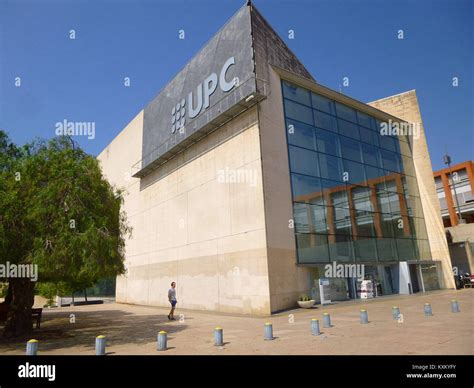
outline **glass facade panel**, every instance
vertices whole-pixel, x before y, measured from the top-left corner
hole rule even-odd
[[[341,156],[340,148],[339,143],[339,139],[338,135],[328,131],[316,128],[315,130],[316,136],[316,141],[317,149],[319,152],[339,157]]]
[[[289,144],[313,150],[316,150],[315,130],[312,126],[308,125],[292,120],[287,120],[287,134]]]
[[[345,120],[339,119],[338,120],[338,125],[339,133],[344,136],[360,140],[359,132],[358,127],[357,125],[351,122]]]
[[[296,233],[296,241],[298,253],[298,259],[300,263],[319,263],[330,262],[329,252],[328,247],[328,240],[327,235],[309,234],[300,234]]]
[[[335,116],[335,106],[334,101],[333,101],[322,96],[318,95],[314,93],[311,93],[313,108],[330,114]]]
[[[310,91],[287,82],[283,82],[283,94],[285,98],[290,99],[304,105],[311,106],[311,102]]]
[[[313,119],[312,110],[308,107],[292,101],[290,100],[285,100],[285,113],[287,118],[297,120],[304,123],[311,125],[313,124]]]
[[[376,130],[376,123],[374,118],[364,113],[357,111],[357,118],[359,125],[361,125],[367,128],[369,128],[373,130]]]
[[[362,156],[360,142],[357,141],[346,137],[342,137],[341,136],[340,141],[342,156],[343,158],[362,163]]]
[[[345,105],[335,102],[336,108],[336,113],[338,117],[352,122],[357,123],[357,118],[356,111],[353,109]]]
[[[378,137],[377,133],[364,127],[359,126],[359,128],[360,140],[365,143],[378,147],[379,145]]]
[[[315,177],[319,177],[319,173],[318,160],[317,153],[309,150],[298,147],[290,146],[289,149],[290,163],[291,171],[296,173],[313,176]]]
[[[383,134],[377,129],[380,122],[376,118],[328,98],[284,82],[283,87],[287,132],[289,160],[294,207],[293,208],[298,259],[299,263],[353,262],[390,264],[403,260],[430,260],[430,251],[410,147],[405,141],[400,142],[398,137]]]
[[[312,198],[316,198],[322,195],[321,184],[320,179],[314,177],[297,174],[292,173],[291,176],[293,196],[293,201],[304,202]]]
[[[314,125],[319,128],[320,128],[334,132],[337,132],[337,120],[334,116],[318,111],[314,110]]]
[[[342,159],[329,155],[319,153],[319,162],[320,166],[321,178],[332,180],[337,180],[343,182],[343,178]]]

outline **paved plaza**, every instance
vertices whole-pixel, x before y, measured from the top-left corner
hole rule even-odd
[[[42,327],[31,336],[39,340],[39,355],[93,355],[95,337],[101,334],[107,336],[107,353],[111,355],[318,355],[369,355],[374,354],[407,355],[429,355],[474,354],[473,315],[473,289],[448,290],[405,296],[398,295],[366,301],[352,301],[336,303],[325,307],[317,306],[311,310],[301,309],[290,310],[267,317],[254,317],[227,315],[208,312],[183,310],[178,307],[176,316],[182,318],[171,322],[167,319],[168,309],[164,308],[110,303],[95,305],[50,309],[44,309]],[[11,343],[0,342],[0,354],[8,355],[25,354],[25,339]],[[156,351],[156,336],[161,329],[168,333],[168,350],[163,352]],[[213,331],[217,325],[224,329],[224,347],[214,347]],[[312,336],[310,330],[310,318],[319,318],[322,335]],[[264,322],[272,322],[275,340],[264,341]],[[391,308],[395,305],[399,307],[403,316],[403,324],[392,319]],[[359,309],[367,309],[369,317],[369,324],[359,324]],[[330,313],[333,328],[322,328],[323,312]],[[461,312],[452,314],[449,302],[453,299],[458,300]],[[427,318],[424,314],[424,303],[431,303],[433,316]]]

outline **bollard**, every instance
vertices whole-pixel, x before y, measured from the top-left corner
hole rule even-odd
[[[452,313],[459,313],[460,311],[459,305],[457,300],[451,300],[451,309]]]
[[[26,355],[32,356],[36,356],[37,355],[38,347],[38,340],[34,339],[30,339],[27,343],[26,351]]]
[[[368,324],[368,313],[365,309],[361,309],[360,312],[360,323],[363,324]]]
[[[106,338],[104,335],[100,335],[96,337],[95,346],[95,355],[100,356],[105,355],[106,343]]]
[[[267,340],[272,340],[274,339],[273,335],[273,331],[272,324],[267,322],[266,324],[265,322],[265,334],[264,339]]]
[[[216,327],[214,333],[215,342],[215,346],[222,346],[224,345],[223,340],[223,329],[219,327]]]
[[[332,326],[331,321],[330,314],[328,313],[324,313],[323,316],[323,327],[328,328],[330,328]]]
[[[312,335],[316,335],[314,336],[320,335],[320,333],[319,320],[313,318],[311,321],[311,331]]]
[[[394,320],[398,320],[398,319],[400,315],[400,311],[399,307],[395,306],[393,306],[392,309],[392,316]]]
[[[157,350],[159,351],[163,351],[167,350],[167,332],[165,331],[160,331],[158,335],[157,342]]]
[[[430,303],[425,303],[424,306],[424,312],[425,316],[430,316],[434,315],[432,313],[432,309]]]

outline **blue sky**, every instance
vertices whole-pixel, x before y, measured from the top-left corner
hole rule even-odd
[[[127,0],[54,0],[16,1],[0,0],[0,128],[6,130],[16,143],[23,144],[36,136],[50,138],[55,135],[55,123],[61,120],[96,122],[96,137],[92,141],[83,136],[77,138],[82,147],[91,154],[97,155],[188,61],[245,1],[239,0],[157,0],[153,1]],[[317,81],[338,91],[343,77],[349,77],[350,86],[342,90],[345,94],[365,102],[413,89],[417,90],[434,170],[443,167],[442,158],[446,146],[455,163],[474,158],[473,128],[473,27],[474,23],[473,4],[472,0],[419,0],[415,1],[361,0],[255,0],[254,4],[300,59]],[[186,38],[179,41],[177,32],[183,28]],[[288,29],[295,30],[295,39],[288,40]],[[459,87],[452,87],[452,77],[459,77]],[[76,31],[76,40],[68,39],[71,28]],[[124,87],[124,77],[130,77],[131,87]],[[21,87],[15,87],[15,77],[21,77]],[[404,40],[397,39],[397,32],[404,30]]]

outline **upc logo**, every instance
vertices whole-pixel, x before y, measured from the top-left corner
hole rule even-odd
[[[185,117],[186,111],[185,105],[186,103],[185,99],[182,99],[176,106],[172,108],[171,130],[173,134],[174,133],[178,130],[184,127],[186,119]]]

